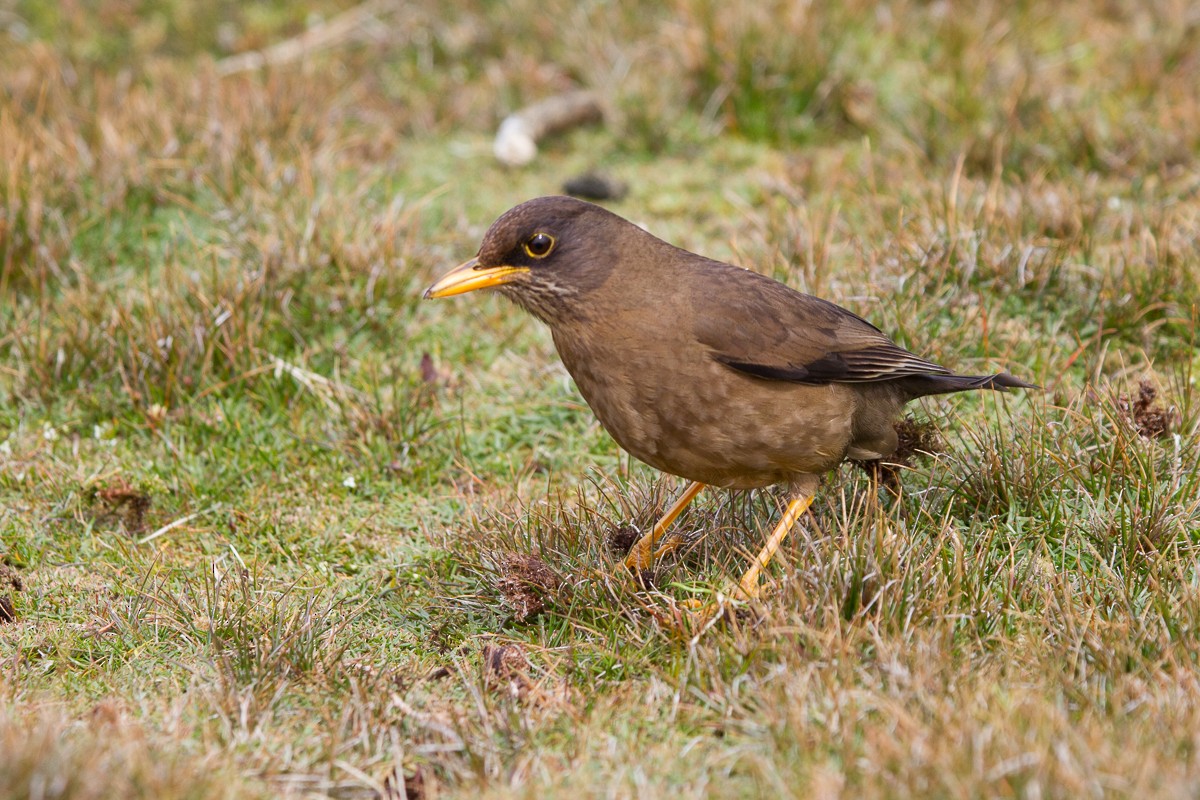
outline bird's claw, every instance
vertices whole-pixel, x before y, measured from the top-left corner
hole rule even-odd
[[[721,607],[716,603],[704,603],[694,600],[686,600],[681,602],[673,602],[664,607],[652,609],[650,613],[663,628],[680,635],[687,637],[695,636],[712,626],[721,615]]]
[[[729,622],[741,616],[741,612],[748,610],[744,601],[721,592],[715,599],[706,601],[696,598],[689,598],[676,601],[672,600],[667,607],[652,610],[651,614],[664,628],[689,637],[702,633],[723,620]]]

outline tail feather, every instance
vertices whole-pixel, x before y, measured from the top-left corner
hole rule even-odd
[[[949,375],[921,375],[904,379],[903,384],[913,397],[917,397],[963,391],[978,390],[1008,391],[1010,389],[1040,389],[1040,386],[1024,381],[1008,373],[998,373],[993,375],[981,376]]]

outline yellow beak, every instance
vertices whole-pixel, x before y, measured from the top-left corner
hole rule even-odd
[[[497,266],[488,268],[480,267],[477,258],[473,258],[444,275],[424,292],[425,299],[448,297],[482,289],[495,287],[513,281],[517,275],[530,271],[528,267]]]

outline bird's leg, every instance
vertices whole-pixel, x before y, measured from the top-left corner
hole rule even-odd
[[[650,531],[644,535],[633,545],[624,562],[625,567],[637,574],[647,569],[660,557],[676,549],[679,545],[678,540],[672,540],[658,549],[654,549],[659,540],[664,536],[668,528],[703,488],[705,484],[693,481]]]
[[[734,593],[735,599],[744,600],[756,599],[760,591],[759,576],[774,556],[799,517],[809,508],[814,499],[813,494],[803,494],[790,500],[783,516],[770,535],[761,551],[756,557],[753,563],[740,580]]]
[[[758,598],[761,590],[759,579],[762,571],[767,566],[798,519],[811,505],[816,495],[812,492],[805,492],[793,497],[789,502],[781,518],[752,564],[737,584],[732,586],[720,595],[716,601],[705,603],[692,599],[680,603],[686,608],[691,608],[689,613],[693,630],[705,627],[722,612],[727,598],[736,601],[750,601]]]

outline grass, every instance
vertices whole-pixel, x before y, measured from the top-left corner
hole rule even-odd
[[[0,3],[0,621],[0,795],[15,797],[865,796],[1174,797],[1194,794],[1200,681],[1198,350],[1200,98],[1196,97],[1197,27],[1178,4],[842,4],[836,7],[681,0],[651,8],[561,3],[369,3],[352,33],[299,60],[231,73],[221,59],[332,25],[352,3],[147,3]],[[1044,385],[1042,393],[929,400],[912,407],[917,427],[939,433],[888,493],[849,465],[827,479],[804,531],[785,544],[761,607],[696,639],[661,622],[673,602],[719,589],[778,514],[776,496],[705,494],[677,524],[690,543],[642,594],[619,576],[621,533],[648,525],[682,487],[623,456],[572,388],[545,330],[495,297],[423,304],[422,287],[474,251],[487,224],[503,210],[590,168],[612,172],[632,188],[613,208],[681,246],[753,267],[864,314],[917,352],[967,373],[1003,368]],[[607,123],[552,139],[529,169],[502,169],[489,153],[496,123],[520,105],[579,84],[602,93]]]

